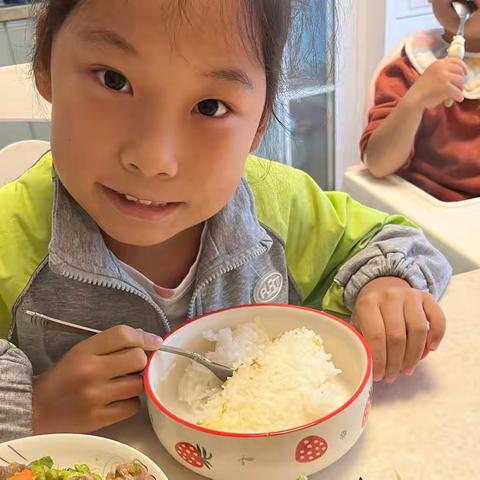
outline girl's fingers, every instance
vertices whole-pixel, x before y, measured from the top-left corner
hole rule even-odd
[[[145,352],[140,348],[131,348],[113,353],[109,355],[105,355],[101,357],[104,374],[104,378],[111,378],[122,377],[126,375],[142,372],[146,366],[148,358]]]
[[[460,75],[454,74],[452,74],[450,80],[452,85],[461,90],[463,90],[465,82],[465,77]]]
[[[421,360],[425,350],[428,330],[428,325],[427,318],[424,311],[422,299],[415,296],[408,299],[404,305],[404,313],[407,332],[407,344],[403,366],[404,373],[408,375],[412,374],[417,363]]]
[[[84,341],[74,348],[86,350],[96,355],[104,355],[130,348],[140,348],[145,351],[154,351],[161,347],[162,341],[161,337],[155,335],[144,331],[140,329],[136,329],[125,325],[119,325],[99,333]]]
[[[430,350],[426,347],[428,346],[425,346],[421,359],[422,360],[426,358],[430,352]],[[412,371],[411,373],[413,373]],[[410,375],[410,372],[409,373]]]
[[[129,375],[111,380],[104,386],[102,394],[104,399],[104,403],[108,404],[119,401],[139,397],[143,391],[143,376],[136,374],[132,375]]]
[[[387,356],[386,347],[385,328],[383,319],[378,305],[372,304],[367,304],[358,307],[355,312],[353,321],[357,324],[359,329],[369,345],[372,352],[374,381],[379,381],[383,379],[385,374]]]
[[[452,85],[449,89],[449,97],[459,103],[463,102],[464,101],[464,97],[463,92],[461,89],[456,87]]]
[[[139,397],[125,400],[117,401],[103,407],[97,416],[98,421],[101,425],[106,427],[127,419],[136,414],[140,410],[141,404]]]
[[[450,63],[450,66],[460,70],[465,75],[469,74],[468,73],[468,68],[463,60],[456,58],[448,58],[448,62]]]
[[[434,298],[430,294],[426,293],[423,296],[423,308],[430,327],[426,341],[426,345],[429,350],[436,350],[440,344],[444,337],[446,329],[446,318],[441,308]]]
[[[464,81],[465,79],[466,74],[464,69],[460,66],[453,66],[453,68],[451,68],[450,73],[461,77]]]
[[[387,362],[385,376],[386,383],[393,383],[402,368],[404,360],[407,339],[404,315],[404,310],[403,306],[404,302],[403,297],[398,298],[392,297],[380,305],[380,309],[385,327],[387,354]]]

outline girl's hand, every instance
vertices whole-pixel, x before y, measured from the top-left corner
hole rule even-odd
[[[126,326],[117,326],[96,335],[77,344],[55,365],[49,370],[33,379],[33,434],[60,432],[76,432],[80,433],[91,432],[125,419],[135,414],[140,406],[139,396],[143,390],[143,380],[141,373],[147,364],[147,356],[145,352],[157,350],[162,344],[161,338],[152,334]]]
[[[439,305],[430,294],[411,288],[407,282],[399,278],[393,277],[381,277],[371,281],[362,288],[358,295],[352,317],[352,325],[361,332],[372,350],[374,374],[374,381],[381,381],[384,377],[387,383],[393,383],[400,372],[411,375],[417,364],[430,351],[437,349],[445,333],[446,323],[444,315]]]
[[[423,109],[429,108],[433,108],[451,99],[461,103],[464,99],[463,92],[466,76],[468,72],[465,63],[461,60],[457,58],[446,58],[437,61],[430,65],[426,70],[405,95],[412,101],[412,104]]]

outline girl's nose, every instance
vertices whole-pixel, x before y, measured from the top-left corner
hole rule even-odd
[[[121,163],[124,168],[132,173],[140,173],[146,177],[153,177],[159,175],[169,177],[175,177],[178,172],[178,164],[176,156],[176,136],[171,124],[166,124],[159,119],[155,121],[143,122],[143,124],[136,132],[124,147],[121,153]]]
[[[154,146],[138,149],[133,156],[133,154],[122,155],[121,162],[125,169],[132,173],[140,173],[146,177],[152,177],[160,175],[168,177],[175,177],[178,171],[178,165],[174,155],[169,154]]]

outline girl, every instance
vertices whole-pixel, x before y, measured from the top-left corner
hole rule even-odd
[[[0,428],[2,439],[34,433],[62,431],[89,432],[128,418],[138,410],[147,351],[155,350],[161,343],[161,336],[180,323],[206,312],[237,304],[269,302],[302,304],[352,315],[352,323],[363,332],[373,350],[376,380],[393,381],[400,371],[410,375],[424,352],[437,349],[445,330],[444,317],[434,298],[442,294],[451,273],[446,261],[407,220],[363,207],[342,193],[323,193],[305,173],[248,155],[259,145],[271,115],[279,78],[283,49],[288,35],[293,3],[287,0],[108,0],[52,0],[45,2],[38,21],[34,71],[38,89],[52,105],[52,151],[16,181],[0,189],[0,326],[5,339],[0,346]],[[76,335],[41,332],[26,320],[25,310],[35,311],[106,331],[86,340]]]
[[[459,18],[452,6],[452,0],[431,0],[436,18],[444,30],[431,30],[407,39],[400,58],[390,63],[380,74],[376,82],[374,107],[369,111],[369,121],[361,140],[361,152],[372,174],[381,177],[396,173],[442,201],[460,201],[480,196],[480,139],[478,125],[478,116],[480,105],[480,0],[471,0],[467,3],[473,12],[465,27],[466,49],[465,61],[448,57],[448,48],[459,23]],[[455,100],[453,106],[445,107],[445,101]]]

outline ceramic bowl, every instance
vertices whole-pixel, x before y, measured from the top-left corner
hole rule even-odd
[[[176,460],[193,471],[208,478],[222,480],[243,480],[247,478],[275,478],[296,479],[302,475],[310,475],[328,466],[340,458],[355,444],[365,427],[371,403],[372,371],[371,355],[366,343],[356,330],[341,320],[321,312],[301,307],[281,305],[254,305],[236,307],[208,314],[183,325],[165,339],[165,344],[183,348],[201,353],[211,350],[212,344],[203,338],[202,331],[230,327],[257,319],[266,329],[272,338],[286,331],[305,326],[319,334],[323,340],[325,350],[332,355],[333,363],[342,370],[341,379],[348,392],[348,401],[329,414],[310,423],[286,430],[251,434],[217,431],[199,426],[190,420],[189,406],[176,398],[179,379],[190,360],[163,352],[157,352],[151,355],[144,375],[147,394],[149,414],[154,429],[161,443]]]

